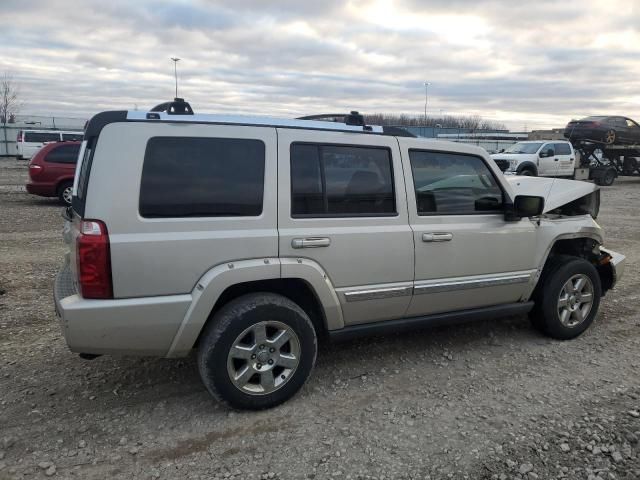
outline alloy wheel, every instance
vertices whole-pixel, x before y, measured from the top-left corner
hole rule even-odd
[[[235,340],[230,349],[227,360],[227,370],[230,379],[234,386],[245,393],[255,395],[265,395],[279,389],[289,381],[299,364],[301,351],[299,338],[295,332],[290,326],[278,321],[264,321],[255,324],[244,330]]]
[[[586,274],[576,274],[569,278],[562,287],[557,304],[558,315],[560,321],[565,327],[572,328],[582,323],[588,316],[591,310],[594,300],[594,288],[591,280]]]

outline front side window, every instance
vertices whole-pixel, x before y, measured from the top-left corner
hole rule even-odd
[[[565,143],[556,143],[555,146],[555,154],[558,155],[571,155],[571,150],[569,144]]]
[[[73,164],[77,163],[78,156],[80,148],[80,145],[62,145],[55,148],[46,156],[45,161],[51,163],[56,163]]]
[[[141,179],[139,210],[142,217],[207,217],[230,216],[258,216],[262,214],[265,164],[265,145],[261,140],[247,139],[187,137],[153,137],[147,143]]]
[[[418,215],[443,215],[489,213],[501,211],[503,203],[503,194],[501,189],[488,167],[480,157],[453,153],[410,150],[410,161],[412,170]]]
[[[390,150],[385,148],[293,143],[291,147],[291,179],[292,201],[291,213],[293,217],[352,216],[374,216],[395,215],[396,211]]]

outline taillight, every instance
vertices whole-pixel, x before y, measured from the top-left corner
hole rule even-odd
[[[33,163],[29,165],[29,174],[31,178],[35,178],[36,177],[43,171],[43,167],[41,165],[35,164],[33,164]]]
[[[110,257],[109,239],[106,225],[100,220],[82,220],[80,226],[80,233],[77,239],[77,250],[78,280],[82,297],[90,299],[109,299],[113,297]]]
[[[21,131],[19,132],[18,132],[17,136],[17,140],[15,140],[19,143],[23,141],[22,138],[23,140],[23,132]]]

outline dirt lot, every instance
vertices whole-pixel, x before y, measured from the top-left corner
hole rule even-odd
[[[607,231],[607,245],[628,255],[626,278],[605,299],[597,323],[581,338],[568,342],[551,341],[535,332],[524,317],[437,329],[413,334],[372,338],[339,345],[322,345],[314,375],[298,397],[277,409],[256,413],[238,413],[223,407],[209,397],[198,378],[193,357],[183,360],[102,357],[88,363],[67,351],[54,314],[51,291],[55,272],[63,258],[60,208],[54,201],[25,194],[26,162],[0,158],[0,478],[194,478],[509,479],[640,479],[640,223],[637,213],[640,206],[640,179],[622,179],[603,191],[600,221]]]

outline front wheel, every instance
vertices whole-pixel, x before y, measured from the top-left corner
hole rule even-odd
[[[212,395],[235,408],[256,410],[275,406],[289,399],[299,390],[309,377],[315,362],[317,351],[317,339],[315,330],[309,316],[295,303],[283,296],[271,293],[252,293],[236,298],[226,305],[211,318],[200,340],[198,351],[198,366],[203,383]]]
[[[539,281],[540,288],[534,296],[535,306],[531,314],[532,321],[537,328],[550,337],[562,340],[575,338],[585,331],[593,322],[598,311],[601,295],[601,285],[600,278],[594,266],[583,258],[562,255],[550,260],[550,264],[545,269]]]
[[[529,168],[524,168],[519,174],[519,175],[526,176],[536,176],[534,171],[533,170]]]

